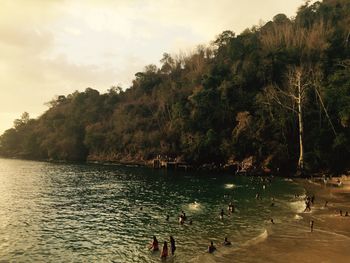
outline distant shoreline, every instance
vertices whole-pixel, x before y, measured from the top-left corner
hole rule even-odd
[[[245,171],[237,173],[232,167],[222,167],[214,166],[210,164],[195,165],[189,164],[190,168],[189,171],[221,172],[226,173],[231,173],[234,175],[257,176],[274,176],[283,178],[302,179],[318,179],[337,177],[348,174],[349,176],[350,171],[344,171],[338,175],[334,173],[320,171],[307,173],[302,176],[298,176],[294,173],[291,172],[287,173],[275,173],[271,172],[269,173],[265,172],[261,169],[254,169],[250,171]],[[75,161],[59,160],[37,159],[33,158],[17,157],[12,157],[4,156],[0,155],[0,158],[7,159],[34,161],[51,163],[68,164],[80,164],[93,165],[114,166],[137,167],[152,168],[151,160],[130,160],[126,161],[120,160],[121,161],[95,160]],[[165,170],[168,168],[155,168],[154,169]],[[178,169],[181,171],[184,169]],[[169,169],[172,170],[177,170],[175,169]]]

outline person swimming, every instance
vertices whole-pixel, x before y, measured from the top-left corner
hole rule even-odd
[[[224,246],[228,246],[232,244],[231,243],[230,240],[229,242],[226,236],[223,243]]]
[[[158,251],[159,249],[159,244],[157,239],[156,236],[153,236],[153,240],[149,248],[150,250],[154,251]]]
[[[211,241],[210,245],[208,247],[208,253],[213,253],[216,249],[217,248],[213,245],[213,241]]]
[[[161,258],[164,259],[166,259],[168,255],[168,248],[167,243],[168,242],[164,241],[162,250],[161,254]]]
[[[174,255],[176,248],[175,241],[173,237],[171,235],[170,237],[170,241],[171,251],[172,255]]]

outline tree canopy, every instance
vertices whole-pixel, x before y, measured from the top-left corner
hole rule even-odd
[[[303,139],[303,166],[311,171],[326,170],[339,172],[350,168],[350,7],[350,2],[346,0],[325,0],[311,4],[307,2],[299,8],[297,15],[293,19],[279,13],[263,26],[255,26],[238,35],[229,30],[224,31],[207,47],[200,46],[190,55],[173,57],[167,53],[163,53],[160,69],[155,65],[149,65],[141,72],[136,73],[131,87],[124,91],[119,87],[112,87],[104,95],[91,88],[64,96],[59,96],[48,103],[49,109],[37,119],[30,119],[26,112],[0,138],[0,154],[4,156],[38,159],[81,161],[89,160],[104,161],[144,161],[162,155],[179,158],[194,164],[214,163],[223,164],[231,160],[240,160],[253,155],[261,167],[291,171],[295,170],[300,159],[300,139]],[[300,116],[292,97],[297,98],[297,94],[290,92],[291,78],[291,69],[303,69]],[[301,137],[300,117],[302,117],[303,132]]]

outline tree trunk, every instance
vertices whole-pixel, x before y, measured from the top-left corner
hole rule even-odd
[[[304,170],[304,158],[303,139],[303,126],[302,107],[302,95],[303,97],[301,86],[301,73],[299,72],[297,72],[297,76],[298,94],[297,104],[298,106],[298,111],[299,131],[299,139],[300,153],[298,163],[298,170]]]

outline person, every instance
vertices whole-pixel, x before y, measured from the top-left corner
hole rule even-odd
[[[326,208],[328,203],[328,201],[325,201],[324,207]]]
[[[166,221],[169,221],[169,215],[166,215]]]
[[[273,196],[271,199],[271,205],[270,205],[272,208],[275,204],[275,200]]]
[[[164,241],[162,250],[161,254],[161,258],[164,259],[166,259],[168,255],[168,248],[167,243],[168,242]]]
[[[273,225],[274,223],[274,221],[272,217],[270,220],[270,221]]]
[[[316,195],[312,195],[311,200],[312,206],[314,204],[315,196]]]
[[[308,197],[305,202],[306,207],[305,208],[304,212],[308,211],[306,210],[311,211],[311,201]]]
[[[213,241],[211,241],[211,243],[208,247],[208,253],[213,253],[216,249],[217,248],[213,245]]]
[[[171,235],[170,237],[170,241],[171,251],[172,255],[174,255],[176,248],[175,241],[173,237]]]
[[[340,215],[341,217],[343,213],[342,214],[342,210],[339,211]]]
[[[348,217],[349,216],[348,211],[346,211],[345,216]]]
[[[184,224],[184,220],[183,215],[180,215],[179,220],[179,222],[182,226]]]
[[[234,212],[234,205],[231,201],[228,206],[228,210],[232,213]]]
[[[224,216],[224,210],[222,208],[220,214],[220,219],[222,220]]]
[[[314,222],[315,221],[311,220],[310,225],[310,231],[313,232]]]
[[[143,209],[142,205],[140,208],[140,211],[144,210]]]
[[[157,238],[154,236],[153,235],[153,240],[149,249],[153,251],[157,251],[159,250],[159,246]]]
[[[231,243],[230,240],[229,242],[226,236],[223,243],[224,246],[228,246],[232,244]]]

